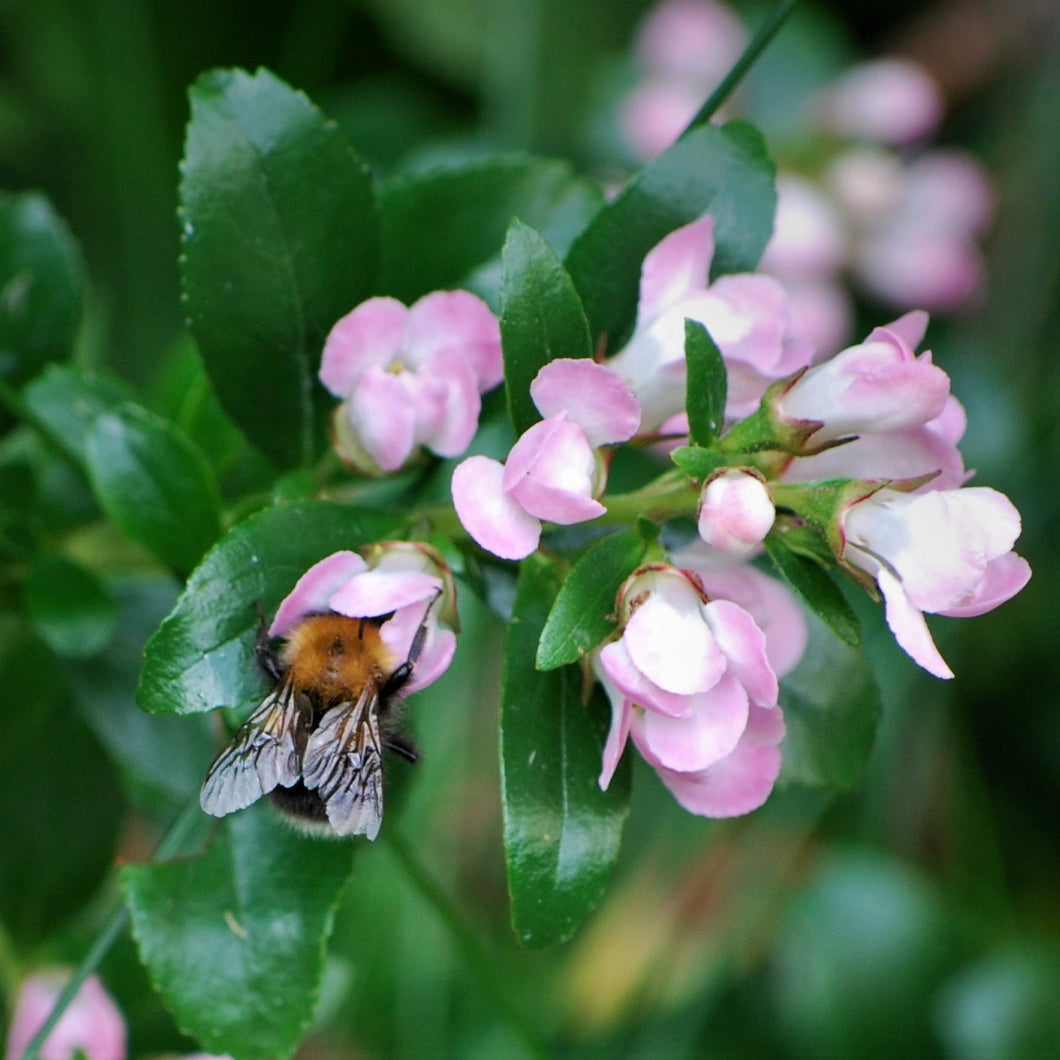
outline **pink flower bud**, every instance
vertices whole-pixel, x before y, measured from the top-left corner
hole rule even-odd
[[[698,517],[698,528],[701,538],[715,549],[736,554],[746,553],[758,546],[772,527],[775,511],[767,486],[760,476],[755,473],[739,469],[730,469],[717,474],[707,482],[701,494]]]
[[[93,975],[85,981],[48,1036],[40,1053],[41,1060],[71,1060],[79,1050],[90,1060],[123,1060],[126,1055],[126,1032],[123,1017],[97,976]],[[21,987],[7,1038],[5,1057],[9,1060],[20,1058],[31,1040],[46,1020],[68,978],[65,973],[40,973],[27,979]]]

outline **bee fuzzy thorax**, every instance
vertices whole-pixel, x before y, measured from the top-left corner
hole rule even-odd
[[[288,680],[297,688],[312,689],[324,705],[350,698],[351,690],[381,687],[398,664],[381,639],[378,620],[348,617],[340,614],[330,613],[307,617],[291,631],[282,651],[282,657]]]

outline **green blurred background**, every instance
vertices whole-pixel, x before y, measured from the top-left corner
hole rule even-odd
[[[319,1023],[299,1057],[528,1055],[527,1021],[556,1055],[644,1057],[938,1056],[970,1059],[1060,1055],[1060,665],[1057,511],[1060,483],[1060,18],[1049,0],[805,4],[755,71],[756,95],[782,100],[794,77],[833,70],[849,57],[899,52],[924,60],[947,93],[950,114],[937,140],[974,150],[997,182],[998,214],[988,239],[989,292],[977,308],[934,324],[930,342],[968,410],[971,427],[962,447],[979,483],[1008,492],[1025,517],[1020,546],[1036,573],[1027,590],[996,614],[933,626],[958,679],[943,684],[919,672],[893,645],[874,611],[864,615],[886,709],[864,787],[838,797],[787,789],[750,819],[716,824],[683,815],[647,768],[636,773],[634,804],[619,870],[607,900],[568,947],[538,954],[519,951],[508,928],[496,776],[497,676],[465,663],[417,700],[412,720],[427,756],[400,812],[401,830],[476,942],[477,958],[411,880],[400,850],[382,843],[360,855],[339,914]],[[162,408],[173,400],[172,352],[181,336],[176,193],[189,82],[210,66],[268,66],[342,124],[361,153],[380,174],[501,149],[560,155],[601,179],[617,179],[631,164],[614,132],[614,104],[634,78],[628,42],[648,5],[638,0],[215,0],[0,0],[0,189],[43,189],[83,246],[91,288],[79,359],[116,369]],[[152,998],[126,942],[102,969],[129,1018],[134,1056],[187,1048]],[[126,652],[167,609],[165,590],[128,591]],[[489,642],[499,631],[464,594],[465,635]],[[76,958],[92,917],[44,950]],[[130,703],[137,658],[125,661],[130,681],[104,693]],[[882,308],[863,304],[864,323],[888,320]],[[768,8],[740,8],[752,27]]]

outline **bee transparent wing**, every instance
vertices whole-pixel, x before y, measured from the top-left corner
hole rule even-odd
[[[200,794],[200,805],[205,812],[214,816],[222,816],[249,805],[278,786],[290,787],[300,778],[302,757],[306,744],[310,710],[304,696],[294,691],[290,684],[284,684],[266,698],[237,732],[230,743],[217,757],[207,773]]]
[[[383,813],[382,749],[378,719],[378,696],[374,689],[365,688],[356,702],[346,702],[330,709],[310,736],[302,762],[302,778],[306,788],[316,791],[325,804],[329,823],[339,835],[364,835],[373,840],[378,833]]]

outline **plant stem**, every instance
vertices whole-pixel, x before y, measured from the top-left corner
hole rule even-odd
[[[747,72],[780,29],[792,12],[799,0],[781,0],[772,14],[759,28],[754,37],[726,76],[708,98],[681,134],[682,138],[696,128],[708,123],[718,109],[735,89]]]
[[[386,833],[387,844],[414,887],[431,906],[450,933],[468,965],[486,992],[491,995],[498,1009],[534,1056],[547,1060],[551,1053],[535,1028],[501,988],[494,963],[477,940],[468,925],[440,886],[430,877],[404,839],[392,833]]]
[[[128,908],[121,903],[112,913],[86,955],[60,993],[48,1016],[26,1047],[20,1060],[38,1060],[40,1051],[49,1035],[86,980],[96,971],[111,948],[122,934],[129,920]],[[164,861],[182,848],[193,826],[199,822],[201,814],[197,798],[182,812],[159,841],[151,861]]]

